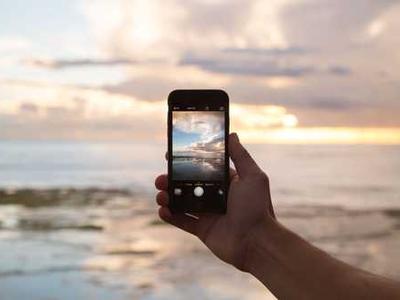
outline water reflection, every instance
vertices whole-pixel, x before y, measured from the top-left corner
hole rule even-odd
[[[224,163],[223,159],[217,158],[210,158],[188,157],[174,157],[173,162],[173,175],[175,180],[222,180],[224,175]]]

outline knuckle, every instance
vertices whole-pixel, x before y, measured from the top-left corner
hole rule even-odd
[[[267,174],[265,172],[261,171],[257,176],[259,180],[263,182],[264,183],[269,184],[269,178]]]

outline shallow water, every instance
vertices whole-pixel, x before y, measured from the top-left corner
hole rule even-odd
[[[36,206],[11,203],[11,197],[8,205],[0,205],[0,262],[0,295],[2,299],[178,299],[275,299],[255,279],[219,261],[195,238],[159,221],[155,205],[142,196],[122,192],[77,190],[58,192],[65,197],[56,205],[49,205],[44,201]],[[279,220],[313,243],[337,257],[367,270],[400,279],[399,249],[400,245],[400,210],[350,210],[336,207],[320,206],[282,206],[276,208]],[[54,190],[31,190],[32,198],[44,197],[49,193],[54,196]],[[108,197],[106,201],[97,202],[104,194]]]
[[[0,231],[0,259],[2,263],[0,271],[0,295],[2,299],[184,299],[261,299],[255,295],[268,295],[262,287],[247,275],[238,273],[227,266],[208,253],[198,240],[159,221],[156,215],[156,208],[147,201],[137,196],[105,193],[109,196],[109,200],[101,204],[93,204],[92,198],[85,204],[69,197],[80,197],[80,191],[66,194],[65,200],[56,205],[27,206],[11,204],[0,206],[0,218],[2,225]],[[250,291],[245,293],[236,288],[239,284]],[[31,193],[45,195],[48,191],[31,191]],[[88,197],[88,191],[81,192]]]
[[[166,170],[163,145],[137,145],[133,144],[0,142],[0,219],[0,299],[7,299],[209,299],[274,299],[261,285],[252,278],[219,261],[196,239],[159,221],[154,200],[153,179],[155,175]],[[278,217],[284,224],[329,253],[359,267],[381,274],[400,279],[400,184],[400,148],[396,146],[305,146],[253,145],[248,149],[271,178],[273,200]]]

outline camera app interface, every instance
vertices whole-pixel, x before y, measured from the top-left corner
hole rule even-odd
[[[223,180],[224,176],[224,112],[188,111],[175,111],[173,114],[173,180],[187,180],[210,181]]]
[[[172,177],[174,184],[174,196],[188,201],[201,199],[206,200],[211,199],[215,202],[222,200],[224,195],[223,184],[225,177],[225,116],[224,107],[217,107],[216,110],[192,110],[182,107],[173,109],[172,116]]]

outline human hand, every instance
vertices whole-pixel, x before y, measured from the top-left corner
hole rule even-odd
[[[230,183],[227,204],[227,211],[225,215],[211,214],[193,214],[197,218],[181,213],[172,214],[168,207],[168,180],[167,175],[161,175],[156,178],[155,183],[156,188],[160,190],[156,197],[156,201],[160,205],[159,212],[160,218],[173,225],[196,236],[219,258],[243,271],[247,271],[246,267],[248,250],[256,237],[255,233],[258,227],[274,221],[275,217],[271,201],[268,177],[259,167],[240,142],[236,133],[229,135],[229,146],[230,156],[237,170],[230,169]]]

